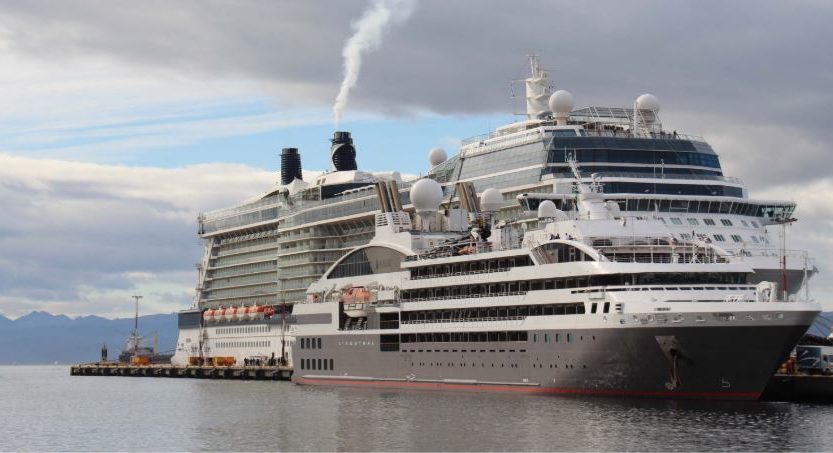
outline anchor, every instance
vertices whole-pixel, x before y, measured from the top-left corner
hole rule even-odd
[[[686,355],[679,341],[675,336],[656,336],[655,339],[666,357],[670,363],[670,372],[669,381],[664,384],[667,390],[675,390],[682,384],[679,372],[679,364],[680,360],[689,365],[693,365],[693,363]]]

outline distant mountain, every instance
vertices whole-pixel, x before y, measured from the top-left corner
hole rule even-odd
[[[86,316],[73,319],[63,315],[55,315],[42,311],[35,311],[12,321],[0,314],[0,364],[49,364],[57,362],[64,364],[99,360],[102,343],[107,345],[110,359],[115,359],[124,347],[128,337],[133,329],[134,318],[108,319],[96,316]],[[139,318],[139,330],[148,344],[152,344],[154,331],[158,333],[158,345],[161,352],[170,351],[174,349],[178,332],[176,314],[164,314],[143,316]]]
[[[32,312],[13,321],[14,325],[18,327],[33,328],[60,325],[65,325],[72,322],[72,319],[65,315],[53,315],[44,311],[32,311]]]

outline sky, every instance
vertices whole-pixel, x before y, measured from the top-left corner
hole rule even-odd
[[[0,3],[0,311],[11,318],[39,309],[72,316],[94,314],[110,317],[130,315],[133,294],[142,294],[143,313],[169,313],[191,305],[201,250],[195,227],[198,214],[254,197],[269,189],[278,178],[280,148],[299,147],[305,171],[328,169],[328,141],[334,129],[332,107],[343,77],[342,50],[369,1],[80,1],[8,1]],[[833,174],[832,128],[833,82],[833,2],[821,1],[516,1],[456,2],[417,0],[410,18],[387,28],[377,49],[365,55],[340,128],[353,131],[360,169],[418,174],[428,170],[427,151],[440,145],[454,155],[461,140],[513,121],[522,105],[512,98],[512,82],[527,74],[526,54],[537,53],[559,89],[571,90],[577,105],[628,106],[641,93],[651,92],[660,99],[665,129],[704,136],[720,155],[725,174],[742,178],[755,198],[796,200],[798,222],[789,229],[788,247],[812,250],[821,273],[811,282],[811,292],[818,300],[833,298]]]

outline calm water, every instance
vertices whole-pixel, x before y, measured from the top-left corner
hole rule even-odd
[[[833,406],[777,403],[713,403],[627,399],[504,395],[302,387],[283,382],[249,382],[151,378],[69,377],[67,367],[0,367],[0,450],[789,450],[833,450]]]

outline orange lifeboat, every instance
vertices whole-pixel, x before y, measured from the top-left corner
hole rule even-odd
[[[235,321],[236,320],[241,321],[246,319],[246,316],[247,308],[242,306],[237,308],[236,308],[234,316]]]
[[[214,321],[213,317],[214,317],[214,309],[210,309],[203,312],[203,320],[206,322],[210,322]]]
[[[251,306],[246,308],[246,312],[245,314],[246,318],[252,320],[252,319],[256,319],[257,315],[257,306]]]
[[[226,321],[230,321],[234,320],[234,314],[236,310],[235,308],[231,307],[230,307],[223,310],[222,315],[222,320]]]

